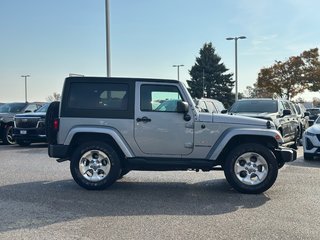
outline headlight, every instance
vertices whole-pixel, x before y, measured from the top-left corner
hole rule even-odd
[[[4,118],[2,117],[1,116],[0,121],[3,121]]]
[[[275,129],[275,125],[272,121],[268,120],[266,124],[267,128],[270,129]]]
[[[306,130],[305,135],[310,136],[315,136],[317,135],[308,131],[307,132]]]
[[[270,121],[271,127],[273,129],[275,129],[276,128],[274,122]]]

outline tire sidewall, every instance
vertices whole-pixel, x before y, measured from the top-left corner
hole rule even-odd
[[[114,149],[109,145],[105,143],[99,142],[92,142],[88,143],[85,143],[81,145],[76,149],[72,155],[70,165],[70,170],[74,180],[82,187],[89,190],[101,190],[106,188],[113,184],[118,178],[121,171],[121,167],[120,161],[118,155]],[[100,181],[96,182],[92,182],[83,177],[79,169],[79,161],[81,160],[81,156],[86,152],[91,150],[98,150],[104,152],[109,158],[111,166],[109,173],[105,178]]]
[[[224,172],[227,180],[231,186],[241,193],[258,194],[263,192],[270,188],[274,183],[277,177],[278,173],[278,163],[274,155],[271,150],[267,148],[260,144],[251,143],[253,144],[243,144],[237,147],[229,153],[226,160],[224,164]],[[247,152],[254,152],[264,157],[268,165],[268,173],[264,181],[259,184],[255,185],[247,185],[241,182],[237,177],[234,171],[234,166],[238,157]]]

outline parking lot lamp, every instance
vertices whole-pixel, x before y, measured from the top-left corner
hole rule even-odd
[[[235,93],[236,91],[235,96],[235,101],[239,100],[238,99],[238,75],[237,77],[238,73],[237,60],[237,43],[238,39],[246,39],[246,37],[244,36],[240,36],[238,37],[229,37],[225,39],[228,40],[234,40],[235,42]]]
[[[111,56],[110,49],[110,13],[109,0],[105,0],[105,6],[106,24],[106,54],[107,72],[107,77],[111,77],[111,65],[110,54]]]
[[[21,75],[21,78],[22,76],[25,80],[25,102],[27,102],[27,78],[31,76],[29,75]]]
[[[179,82],[179,68],[183,66],[185,66],[181,64],[179,65],[174,65],[171,67],[177,67],[177,78]]]

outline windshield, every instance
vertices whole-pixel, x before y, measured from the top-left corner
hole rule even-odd
[[[23,108],[24,109],[26,105],[26,103],[8,103],[10,104],[5,104],[1,106],[0,107],[0,113],[17,113],[22,112]]]
[[[320,109],[315,108],[313,109],[307,109],[307,111],[309,111],[311,115],[316,115],[320,113]]]
[[[47,112],[47,110],[50,104],[48,103],[39,108],[36,112]]]
[[[276,112],[278,111],[277,102],[276,100],[242,100],[237,102],[231,107],[230,112],[235,113],[258,113],[267,112],[271,113]]]

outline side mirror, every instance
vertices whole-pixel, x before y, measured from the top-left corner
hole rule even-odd
[[[225,109],[221,111],[222,114],[226,114],[227,113],[227,109]]]
[[[180,113],[188,113],[189,109],[189,106],[187,102],[181,101],[177,101],[177,112]]]
[[[287,109],[283,110],[283,116],[291,115],[291,110],[290,109]]]
[[[310,112],[307,111],[305,112],[304,113],[305,118],[306,116],[309,117],[310,116]]]

